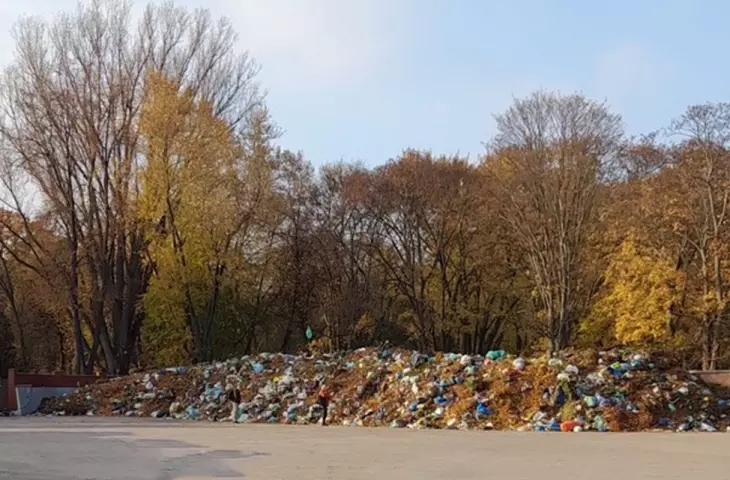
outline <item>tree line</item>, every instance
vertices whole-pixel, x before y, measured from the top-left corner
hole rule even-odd
[[[6,370],[126,373],[135,368],[201,362],[264,351],[297,351],[307,346],[307,329],[315,331],[312,347],[332,351],[386,342],[420,350],[483,353],[491,349],[556,352],[570,347],[637,347],[675,352],[687,366],[715,369],[729,364],[728,297],[730,284],[727,210],[730,185],[730,103],[693,105],[659,131],[636,138],[627,136],[620,115],[583,95],[541,91],[516,101],[496,118],[496,135],[485,140],[485,153],[476,159],[409,149],[373,168],[343,161],[315,168],[305,156],[276,146],[281,132],[268,111],[254,58],[238,53],[234,26],[204,10],[188,11],[171,3],[151,4],[134,23],[127,3],[111,0],[93,0],[53,19],[23,18],[15,25],[15,52],[0,81],[0,374]]]

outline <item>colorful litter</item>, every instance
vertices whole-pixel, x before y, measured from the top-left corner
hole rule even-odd
[[[648,355],[632,352],[567,352],[559,358],[514,358],[501,351],[492,351],[483,356],[452,354],[427,355],[412,351],[370,348],[336,355],[308,356],[265,354],[192,367],[177,367],[110,380],[86,387],[70,395],[44,400],[38,414],[149,417],[180,419],[258,423],[312,424],[318,421],[322,412],[316,401],[317,388],[324,382],[334,393],[328,416],[331,423],[349,426],[389,426],[395,428],[489,429],[556,432],[673,430],[678,431],[726,431],[730,423],[730,390],[704,384],[684,371],[653,363]],[[225,392],[239,388],[242,400],[233,416]]]

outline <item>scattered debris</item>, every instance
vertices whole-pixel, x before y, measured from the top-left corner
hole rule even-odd
[[[620,351],[600,352],[566,352],[559,358],[513,358],[501,351],[489,351],[485,357],[442,353],[431,356],[412,351],[373,348],[335,355],[307,356],[265,354],[192,367],[174,367],[144,374],[137,374],[84,387],[70,395],[45,400],[38,413],[49,415],[111,415],[217,421],[232,421],[231,407],[226,398],[226,388],[239,388],[243,397],[234,418],[237,423],[275,423],[308,424],[318,421],[323,411],[316,398],[319,386],[325,382],[334,394],[327,414],[332,424],[402,428],[495,429],[574,432],[667,430],[686,431],[727,431],[730,427],[730,390],[709,386],[684,371],[653,363],[647,355]]]

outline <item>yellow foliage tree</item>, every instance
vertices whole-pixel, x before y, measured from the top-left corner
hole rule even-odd
[[[616,341],[624,345],[646,346],[664,344],[672,340],[670,324],[672,318],[671,307],[680,303],[683,288],[684,276],[667,261],[642,253],[633,238],[628,238],[622,245],[619,251],[613,256],[605,273],[605,294],[594,306],[590,315],[584,322],[581,330],[584,338],[606,338],[607,334],[612,334]]]
[[[154,363],[174,363],[186,360],[190,353],[201,360],[211,357],[212,325],[219,300],[232,237],[237,227],[235,188],[236,162],[240,155],[240,148],[234,140],[228,124],[216,116],[208,103],[196,99],[190,90],[182,90],[178,84],[157,72],[149,72],[139,127],[144,140],[145,166],[140,175],[142,185],[138,208],[141,219],[156,228],[151,230],[148,240],[155,273],[144,299],[145,310],[148,316],[142,337],[155,355]]]

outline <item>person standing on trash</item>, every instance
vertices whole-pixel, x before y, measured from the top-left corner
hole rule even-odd
[[[323,383],[318,393],[318,398],[317,403],[321,406],[323,410],[322,421],[322,425],[326,426],[327,417],[329,404],[331,400],[332,396],[332,392],[327,385]]]
[[[232,385],[228,384],[226,388],[227,392],[226,396],[227,400],[231,403],[231,412],[230,419],[232,422],[236,422],[237,411],[242,399],[240,390],[238,388],[234,388]]]

